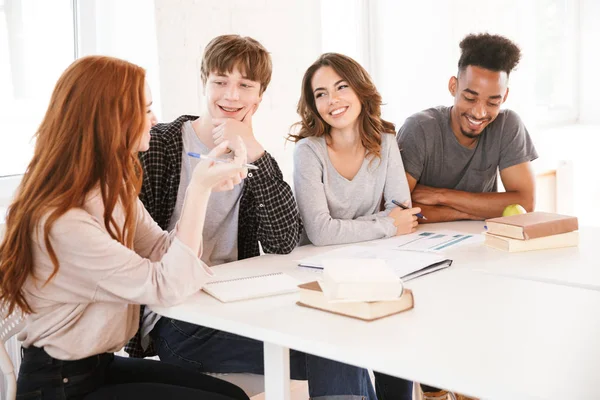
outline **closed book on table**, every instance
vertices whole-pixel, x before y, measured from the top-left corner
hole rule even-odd
[[[371,302],[330,302],[323,293],[318,281],[314,281],[305,284],[299,285],[300,298],[297,304],[302,306],[321,310],[366,321],[371,321],[399,313],[414,308],[414,303],[413,292],[409,289],[404,289],[402,296],[394,300],[379,301]]]
[[[323,261],[324,266],[323,279],[320,284],[326,297],[330,300],[335,299],[344,299],[358,301],[372,301],[395,300],[401,296],[403,289],[403,284],[392,268],[388,266],[385,260],[379,259],[329,258]]]
[[[544,212],[532,212],[530,213],[522,214],[505,217],[500,217],[486,220],[487,232],[496,235],[525,240],[561,234],[578,230],[578,221],[577,217]]]
[[[573,247],[579,245],[579,232],[575,231],[571,232],[565,233],[526,240],[510,238],[486,233],[484,244],[491,247],[509,252],[518,252],[568,247]]]

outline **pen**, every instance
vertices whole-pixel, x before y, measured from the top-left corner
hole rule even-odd
[[[224,159],[220,159],[207,156],[206,155],[192,152],[188,152],[187,154],[192,157],[197,158],[210,160],[216,162],[225,163],[229,163],[230,161],[231,160]],[[260,169],[256,166],[251,164],[243,164],[241,165],[251,170],[256,170]]]
[[[393,204],[397,205],[398,206],[405,210],[409,208],[403,204],[395,200],[391,200]],[[417,217],[422,219],[427,220],[427,218],[423,215],[424,214],[419,213],[415,214]]]

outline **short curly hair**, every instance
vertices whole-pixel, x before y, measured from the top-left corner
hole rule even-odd
[[[509,75],[519,62],[521,57],[521,50],[515,43],[503,36],[485,33],[479,34],[471,34],[467,36],[460,42],[461,56],[458,63],[459,72],[464,71],[467,66],[477,66],[494,71],[504,71]]]

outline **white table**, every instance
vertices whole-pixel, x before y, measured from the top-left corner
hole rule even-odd
[[[575,247],[537,251],[510,253],[485,246],[473,245],[462,246],[445,253],[454,260],[453,266],[461,268],[465,267],[476,271],[498,275],[596,290],[600,290],[600,227],[593,227],[585,226],[580,228],[580,245]],[[420,228],[433,231],[447,229],[473,233],[482,233],[484,222],[465,222],[424,225]]]
[[[289,400],[289,348],[472,395],[492,399],[511,399],[597,398],[597,376],[600,366],[600,292],[562,285],[551,285],[526,279],[518,279],[474,271],[481,263],[503,258],[507,254],[480,246],[464,246],[463,250],[453,252],[454,267],[408,282],[415,295],[415,310],[369,323],[295,305],[297,294],[224,304],[203,293],[196,294],[179,306],[167,308],[152,307],[158,314],[265,341],[265,385],[267,399]],[[316,274],[296,267],[296,259],[332,249],[305,246],[286,256],[269,255],[214,267],[217,274],[226,277],[284,271],[303,281],[315,280]],[[483,224],[454,223],[422,228],[430,230],[439,228],[477,232]]]

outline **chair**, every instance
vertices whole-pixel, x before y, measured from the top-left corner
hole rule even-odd
[[[9,400],[15,400],[16,396],[16,377],[14,367],[6,348],[6,342],[23,328],[25,322],[20,311],[16,311],[6,318],[3,316],[7,314],[6,309],[8,308],[4,305],[0,313],[2,320],[0,320],[0,341],[2,344],[0,347],[0,368],[2,371],[6,385],[6,397],[0,397]]]
[[[241,388],[251,400],[265,400],[264,387],[264,376],[250,373],[206,373],[206,374],[229,382]],[[308,389],[308,385],[307,381],[291,380],[290,384],[291,400],[309,400]]]
[[[260,375],[248,373],[204,373],[206,374],[228,382],[233,384],[241,388],[245,392],[247,396],[251,398],[256,395],[260,393],[264,392],[264,377]]]

